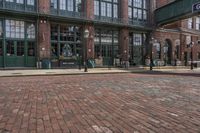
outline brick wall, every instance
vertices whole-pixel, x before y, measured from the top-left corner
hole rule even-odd
[[[163,6],[171,2],[176,1],[174,0],[156,0],[156,8],[162,7]]]

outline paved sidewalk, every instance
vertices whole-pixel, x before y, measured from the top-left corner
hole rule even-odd
[[[84,72],[84,69],[78,70],[80,69],[41,69],[23,70],[0,70],[0,77],[8,77],[25,76],[40,76],[57,75],[74,75],[91,74],[106,74],[123,73],[131,73],[150,72],[148,67],[133,67],[128,69],[116,68],[100,68],[88,69],[88,72]],[[200,69],[196,69],[192,70],[184,68],[177,68],[161,67],[163,68],[154,67],[152,72],[157,72],[174,73],[187,73],[196,74],[200,74]]]
[[[0,70],[0,77],[24,76],[37,76],[54,75],[71,75],[88,74],[106,74],[121,73],[125,73],[136,72],[147,71],[141,68],[128,69],[110,68],[95,68],[93,69],[88,69],[88,72],[84,72],[84,69],[78,70],[80,69],[42,69],[24,70]]]

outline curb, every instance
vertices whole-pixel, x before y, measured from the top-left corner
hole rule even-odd
[[[28,74],[22,75],[24,74],[20,75],[22,74],[16,74],[16,75],[14,74],[10,75],[0,76],[0,78],[3,77],[25,77],[38,76],[42,76],[40,77],[45,76],[63,76],[67,75],[65,76],[72,75],[91,75],[96,74],[94,75],[101,74],[116,74],[131,73],[135,73],[133,72],[138,73],[143,72],[145,71],[125,71],[123,72],[90,72],[82,73],[84,72],[80,73],[62,73],[64,74],[59,73],[55,74],[57,73],[50,74],[52,73],[46,74]]]

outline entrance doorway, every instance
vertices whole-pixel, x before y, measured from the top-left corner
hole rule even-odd
[[[145,36],[144,34],[136,33],[132,33],[131,35],[130,33],[129,41],[130,39],[129,46],[129,52],[130,56],[129,61],[130,61],[130,65],[134,66],[143,65],[143,47],[144,47],[143,43],[144,41],[142,40],[145,40]]]
[[[165,40],[164,51],[164,57],[165,65],[171,65],[172,63],[172,44],[171,40],[167,39]]]
[[[25,41],[8,40],[7,40],[5,44],[5,52],[6,50],[5,59],[5,66],[8,67],[35,67],[35,60],[36,62],[35,55],[35,43],[33,42],[29,42],[25,43]]]
[[[103,65],[113,65],[112,56],[113,55],[112,52],[112,45],[106,44],[108,45],[102,45],[102,53],[103,61]]]

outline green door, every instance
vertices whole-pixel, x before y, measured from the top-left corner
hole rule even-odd
[[[25,45],[24,41],[17,41],[10,40],[6,41],[6,52],[5,63],[6,67],[24,67],[25,65],[25,48],[24,50]]]

